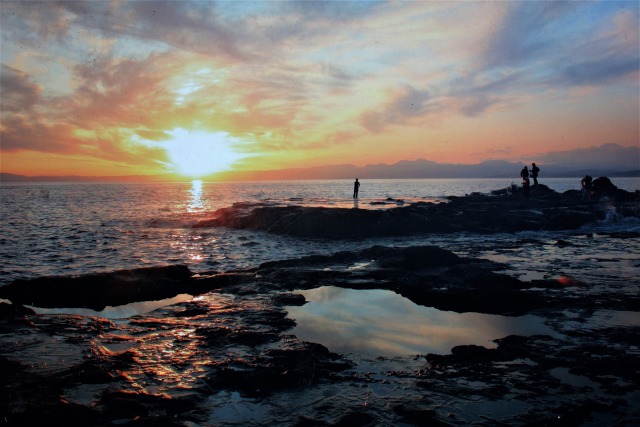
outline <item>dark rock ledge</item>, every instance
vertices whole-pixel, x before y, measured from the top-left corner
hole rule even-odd
[[[418,202],[410,205],[378,210],[292,206],[271,206],[241,203],[217,210],[212,218],[198,222],[192,227],[224,227],[262,231],[299,237],[337,239],[397,236],[433,233],[474,232],[487,233],[547,230],[570,230],[598,220],[602,220],[614,213],[620,216],[640,216],[637,204],[640,197],[638,191],[631,193],[617,188],[605,177],[597,179],[598,191],[590,201],[582,201],[580,191],[572,190],[560,194],[542,184],[532,187],[528,198],[520,194],[485,195],[476,193],[463,197],[450,197],[447,203]]]
[[[522,314],[541,307],[562,303],[556,294],[550,301],[528,288],[562,288],[560,284],[552,280],[529,283],[495,272],[503,267],[493,262],[460,257],[450,251],[432,246],[398,247],[374,246],[360,251],[346,251],[324,256],[309,256],[291,260],[267,262],[254,269],[201,276],[192,274],[186,266],[181,265],[136,269],[78,276],[43,277],[27,280],[18,280],[0,288],[0,297],[11,301],[15,304],[47,308],[80,307],[102,310],[107,306],[116,306],[134,302],[159,300],[182,294],[200,295],[215,290],[238,294],[252,294],[264,292],[314,288],[320,286],[333,286],[358,289],[387,289],[402,295],[419,304],[450,311],[465,312],[470,311],[495,314]],[[348,268],[357,263],[368,264],[357,269]]]

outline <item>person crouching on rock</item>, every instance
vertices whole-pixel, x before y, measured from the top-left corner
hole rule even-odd
[[[523,193],[525,197],[529,197],[529,190],[530,186],[529,173],[527,166],[526,167],[525,165],[520,174],[522,178],[522,181]]]
[[[357,199],[358,197],[358,195],[360,184],[358,180],[358,178],[357,177],[354,183],[354,187],[353,198]]]

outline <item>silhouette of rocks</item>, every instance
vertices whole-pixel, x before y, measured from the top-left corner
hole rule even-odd
[[[419,304],[456,312],[477,312],[499,314],[521,314],[548,304],[540,295],[526,290],[530,285],[512,277],[495,273],[501,266],[492,262],[461,258],[449,251],[433,246],[421,246],[402,248],[375,246],[361,251],[341,252],[327,256],[313,256],[292,260],[277,261],[265,263],[257,268],[256,274],[267,287],[285,290],[304,289],[320,286],[333,286],[360,289],[389,289]],[[358,269],[349,269],[355,263],[360,263]]]
[[[101,311],[107,306],[116,306],[141,301],[149,301],[170,298],[182,293],[196,295],[241,281],[243,277],[241,274],[220,274],[202,278],[194,278],[188,267],[181,265],[169,265],[171,266],[152,267],[76,276],[56,276],[14,280],[11,284],[0,287],[0,298],[8,299],[14,303],[45,308],[80,307]]]
[[[212,219],[199,221],[192,227],[224,227],[263,231],[279,234],[310,238],[343,239],[396,236],[436,233],[470,232],[489,233],[576,229],[588,223],[604,219],[613,212],[623,216],[640,216],[636,205],[639,195],[618,189],[607,177],[594,180],[595,194],[591,202],[582,202],[580,191],[572,190],[560,194],[541,184],[532,187],[528,199],[519,194],[486,195],[475,193],[462,197],[449,197],[446,203],[420,202],[404,206],[400,205],[384,210],[377,210],[292,206],[270,206],[244,203],[217,210]]]

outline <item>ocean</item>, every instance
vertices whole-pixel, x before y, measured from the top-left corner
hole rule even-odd
[[[209,273],[254,267],[266,261],[363,248],[378,244],[405,246],[417,244],[434,244],[462,255],[480,256],[513,263],[514,273],[525,279],[548,274],[583,274],[594,269],[580,267],[594,258],[610,267],[606,273],[622,280],[626,278],[635,283],[640,276],[638,239],[597,239],[598,231],[640,231],[640,223],[636,220],[617,221],[613,217],[605,223],[593,224],[586,229],[568,232],[533,233],[540,241],[550,243],[564,238],[579,244],[568,249],[548,251],[544,245],[531,245],[519,251],[496,253],[495,247],[499,242],[512,244],[527,234],[486,236],[473,234],[437,235],[395,238],[351,240],[300,239],[257,232],[219,228],[190,228],[195,222],[211,217],[216,209],[242,202],[369,209],[390,209],[390,204],[379,204],[390,198],[400,204],[421,201],[445,202],[447,196],[461,196],[475,192],[486,193],[509,186],[511,181],[503,179],[421,179],[417,180],[361,180],[360,198],[356,206],[352,197],[353,182],[349,180],[214,183],[197,181],[177,183],[1,183],[0,188],[0,286],[17,279],[54,275],[73,275],[172,264],[186,264],[195,273]],[[580,178],[541,179],[541,183],[558,192],[580,188]],[[615,178],[611,181],[620,188],[630,191],[640,189],[640,178]],[[584,248],[584,235],[596,231],[596,237]],[[565,256],[575,261],[568,267]],[[586,249],[580,254],[576,248]]]

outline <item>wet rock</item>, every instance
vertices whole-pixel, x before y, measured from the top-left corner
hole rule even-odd
[[[392,409],[407,422],[413,425],[443,427],[450,426],[453,424],[440,420],[437,411],[430,409],[426,409],[418,407],[417,408],[406,405],[398,405]]]
[[[256,270],[256,275],[271,287],[284,290],[305,289],[321,286],[333,286],[358,289],[388,289],[406,297],[418,304],[445,310],[461,312],[472,311],[499,314],[512,314],[523,313],[544,305],[546,301],[538,294],[525,291],[530,286],[515,278],[493,272],[500,267],[493,263],[462,258],[452,252],[434,246],[396,247],[374,246],[363,250],[324,256],[303,257],[299,259],[265,263]],[[355,263],[361,263],[358,269],[348,269]]]
[[[592,198],[599,200],[606,199],[615,202],[620,202],[637,200],[637,194],[628,192],[620,189],[612,183],[610,179],[606,177],[599,177],[592,181]]]
[[[406,206],[402,203],[385,210],[340,209],[336,208],[238,204],[216,211],[212,218],[198,222],[192,227],[225,227],[263,231],[294,236],[333,239],[345,239],[438,233],[469,232],[492,233],[532,230],[571,230],[594,221],[604,219],[612,204],[619,215],[639,217],[640,213],[632,204],[639,198],[637,194],[618,189],[606,178],[597,178],[598,186],[591,203],[582,202],[579,191],[560,194],[541,184],[532,187],[530,197],[526,198],[518,194],[485,195],[476,193],[462,197],[449,197],[447,203],[436,203],[418,202]]]
[[[106,417],[113,420],[124,419],[132,419],[138,417],[143,417],[149,415],[149,408],[143,403],[129,397],[117,397],[119,398],[114,398],[103,404],[103,412]]]
[[[216,372],[208,377],[207,381],[210,386],[216,389],[225,388],[230,388],[239,392],[246,396],[255,397],[268,395],[278,390],[308,387],[328,377],[330,373],[346,369],[351,366],[346,361],[342,361],[338,355],[330,353],[323,345],[311,343],[301,343],[294,348],[268,350],[254,358],[237,360],[230,366],[226,364],[221,366]]]
[[[415,270],[433,267],[444,267],[462,263],[460,257],[450,251],[434,246],[416,246],[412,247],[400,248],[392,253],[381,256],[377,259],[377,264],[382,268],[396,268],[408,270]]]
[[[566,210],[557,212],[551,214],[548,224],[548,229],[553,230],[572,230],[580,228],[583,225],[597,220],[598,216],[595,212],[571,210]]]
[[[24,304],[43,308],[82,307],[100,311],[107,306],[117,306],[140,301],[149,301],[170,298],[182,293],[197,295],[240,283],[253,274],[239,273],[224,273],[211,276],[195,277],[185,265],[171,265],[159,267],[151,267],[77,276],[56,276],[17,280],[0,288],[0,298],[5,298],[16,304]]]
[[[278,294],[274,295],[273,300],[277,305],[286,306],[301,306],[305,304],[306,300],[304,296],[300,294],[288,293]]]
[[[34,315],[34,311],[19,304],[9,304],[0,302],[0,333],[4,331],[9,332],[19,325],[30,326],[34,326],[32,322],[28,319],[28,315]]]
[[[640,232],[628,231],[622,231],[620,232],[599,232],[598,234],[605,236],[612,237],[610,238],[627,239],[631,239],[640,238]]]
[[[376,425],[376,418],[370,414],[361,410],[359,411],[353,411],[347,414],[340,418],[336,423],[331,425],[338,427],[347,427],[358,426],[365,427],[370,426],[372,427]]]

